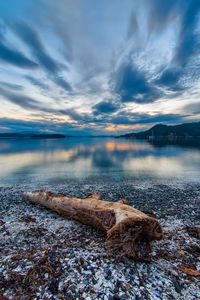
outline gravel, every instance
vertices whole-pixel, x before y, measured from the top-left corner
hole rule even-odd
[[[199,276],[189,275],[187,269],[200,272],[199,219],[200,197],[200,184],[191,184],[143,185],[127,183],[88,184],[84,182],[75,183],[39,186],[26,185],[0,186],[0,193],[0,295],[0,299],[102,299],[200,299],[200,287]],[[103,200],[116,201],[126,197],[134,207],[158,219],[163,227],[165,237],[162,241],[153,243],[152,252],[147,262],[136,262],[130,259],[107,253],[105,237],[101,232],[73,220],[69,220],[53,212],[42,207],[33,205],[22,198],[22,192],[35,190],[40,188],[57,193],[63,193],[70,196],[85,197],[93,191],[98,190],[103,194]]]

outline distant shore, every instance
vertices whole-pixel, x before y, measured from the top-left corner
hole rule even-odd
[[[8,297],[23,295],[32,298],[36,297],[50,299],[97,299],[197,299],[200,295],[198,288],[198,277],[189,275],[180,269],[186,268],[199,270],[200,266],[199,253],[200,255],[199,238],[195,230],[198,225],[200,200],[200,184],[152,185],[142,185],[129,183],[125,184],[116,183],[100,184],[74,183],[74,184],[43,186],[24,185],[6,186],[0,186],[0,208],[1,214],[0,247],[1,251],[0,262],[0,289],[3,296]],[[67,219],[42,207],[35,206],[24,200],[21,195],[24,190],[42,189],[73,196],[86,197],[91,191],[98,190],[102,192],[104,200],[116,201],[124,197],[128,199],[133,206],[158,219],[162,224],[165,234],[164,241],[154,243],[149,262],[135,262],[127,258],[123,258],[107,255],[104,235],[88,226],[83,225],[78,222]]]
[[[0,139],[28,139],[26,138],[35,139],[50,139],[55,138],[53,139],[68,138],[111,138],[113,137],[114,139],[114,136],[106,135],[107,136],[101,135],[96,136],[88,135],[73,135],[55,134],[33,134],[15,133],[10,133],[12,134],[6,133],[0,133]]]

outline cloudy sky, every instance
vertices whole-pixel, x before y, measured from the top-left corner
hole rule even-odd
[[[200,0],[123,0],[97,0],[0,0],[0,132],[26,131],[30,130],[46,132],[54,132],[80,134],[116,134],[141,130],[151,127],[155,123],[175,124],[200,120]]]

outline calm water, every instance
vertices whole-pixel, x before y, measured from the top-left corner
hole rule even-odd
[[[192,182],[200,180],[200,148],[174,146],[156,147],[145,142],[139,141],[133,141],[110,138],[67,138],[65,139],[26,139],[22,140],[18,139],[0,139],[0,184],[17,184],[22,183],[26,184],[33,183],[64,183],[70,180],[77,181],[82,180],[90,182],[94,180],[98,182],[109,181],[116,181],[129,180],[142,182],[149,181],[158,183],[187,181]]]

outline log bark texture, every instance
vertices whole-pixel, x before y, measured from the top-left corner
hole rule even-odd
[[[24,198],[28,199],[35,204],[40,204],[61,214],[69,218],[71,218],[92,226],[105,232],[107,236],[107,241],[109,248],[119,254],[138,259],[142,259],[146,257],[151,250],[151,241],[163,239],[163,232],[161,226],[157,220],[132,207],[127,204],[127,200],[123,199],[117,202],[111,202],[103,201],[99,192],[95,192],[84,199],[68,197],[64,195],[57,195],[50,192],[40,191],[30,192],[23,193]]]

